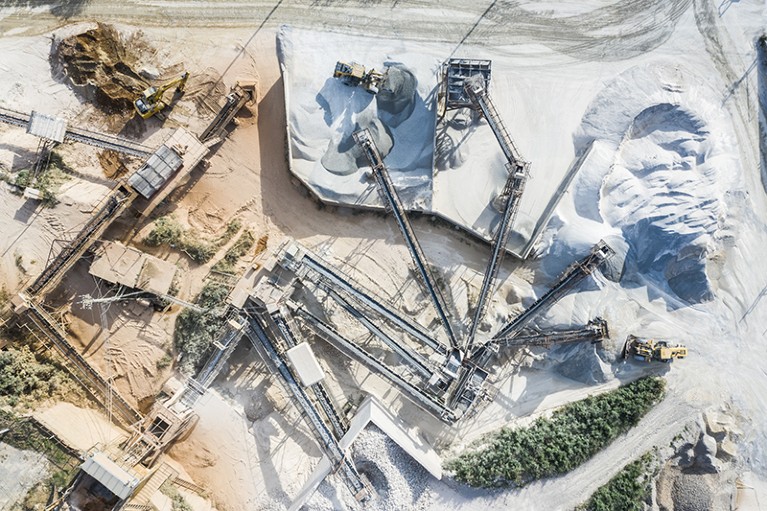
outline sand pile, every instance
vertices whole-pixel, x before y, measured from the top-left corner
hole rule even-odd
[[[135,58],[113,26],[98,23],[96,28],[68,37],[58,42],[54,41],[51,57],[52,66],[64,75],[76,91],[107,113],[118,113],[130,111],[134,100],[148,85],[134,69],[136,65]],[[132,51],[136,41],[132,41],[130,45]]]

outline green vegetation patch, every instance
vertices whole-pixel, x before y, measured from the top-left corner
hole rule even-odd
[[[199,368],[210,351],[211,345],[224,324],[225,320],[220,313],[220,308],[229,292],[229,287],[217,281],[209,281],[203,288],[197,299],[197,304],[205,310],[200,312],[188,308],[183,310],[176,318],[174,340],[176,349],[182,354],[182,361],[179,369],[186,373],[192,373]]]
[[[165,495],[171,499],[172,511],[193,511],[193,509],[182,494],[179,491],[170,481],[167,481],[160,487],[160,491]]]
[[[245,230],[231,247],[227,251],[223,258],[214,265],[211,269],[224,273],[232,273],[237,262],[242,257],[252,248],[255,242],[255,238],[253,234],[250,230]]]
[[[654,457],[652,453],[645,453],[641,458],[627,465],[614,477],[606,484],[599,488],[584,505],[578,507],[578,511],[642,511],[646,508],[644,504],[650,497],[652,489]]]
[[[0,351],[0,404],[15,406],[20,403],[27,404],[57,396],[62,397],[78,390],[65,372],[54,365],[42,360],[38,360],[28,347],[24,346],[17,348],[10,348],[6,350]]]
[[[156,220],[152,229],[144,240],[145,244],[155,247],[163,245],[167,245],[182,251],[188,255],[191,259],[199,264],[207,263],[214,256],[218,249],[230,241],[241,227],[240,221],[236,219],[228,223],[223,233],[214,241],[205,240],[194,229],[184,229],[172,215],[160,217]]]
[[[643,416],[664,397],[665,381],[656,377],[646,377],[612,391],[569,404],[554,412],[551,418],[539,418],[530,427],[514,429],[504,428],[482,440],[481,445],[477,450],[467,452],[448,462],[445,467],[454,473],[456,479],[471,486],[482,487],[521,486],[532,481],[565,473],[575,468],[593,456],[620,435],[636,425]]]

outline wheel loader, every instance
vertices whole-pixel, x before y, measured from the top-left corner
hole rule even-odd
[[[333,77],[340,79],[346,86],[360,86],[365,90],[371,94],[377,94],[381,85],[385,78],[385,74],[373,69],[367,72],[364,66],[355,62],[348,63],[340,61],[336,64]]]
[[[627,358],[631,356],[636,360],[648,362],[655,361],[670,363],[675,359],[684,359],[687,355],[687,349],[684,345],[671,344],[666,341],[657,341],[653,339],[642,339],[629,334],[626,340],[623,350],[623,359]]]

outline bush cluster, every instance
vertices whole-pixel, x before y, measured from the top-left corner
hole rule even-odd
[[[485,439],[480,449],[464,453],[446,464],[447,469],[454,472],[456,479],[474,487],[520,486],[534,480],[566,473],[586,461],[618,436],[637,424],[642,417],[664,396],[664,381],[656,377],[646,377],[609,392],[566,405],[554,413],[550,419],[540,418],[527,428],[512,429],[504,428]]]
[[[214,270],[225,273],[232,273],[238,260],[246,254],[253,246],[255,242],[255,238],[250,230],[245,230],[231,247],[227,251],[223,258],[216,263],[212,268]]]
[[[49,363],[39,362],[29,348],[24,346],[18,349],[12,348],[0,352],[0,403],[7,404],[14,406],[20,402],[30,402],[48,398],[69,390],[73,386],[65,373]]]
[[[613,478],[606,484],[598,489],[585,504],[579,507],[577,511],[643,511],[645,502],[649,499],[652,490],[651,486],[653,475],[651,468],[654,459],[652,453],[646,453],[639,459],[627,465]]]
[[[241,224],[237,219],[230,221],[223,233],[213,242],[202,239],[196,231],[184,229],[173,216],[163,216],[156,220],[152,229],[144,240],[145,244],[155,247],[165,245],[181,250],[188,255],[191,259],[199,264],[207,263],[215,254],[219,248],[229,242],[234,235],[239,231]]]
[[[211,280],[204,286],[197,299],[197,304],[205,310],[201,312],[188,308],[183,310],[177,317],[175,325],[174,341],[176,349],[182,354],[182,361],[179,369],[186,373],[191,373],[199,369],[212,344],[223,325],[225,320],[217,309],[224,301],[229,292],[228,286]]]

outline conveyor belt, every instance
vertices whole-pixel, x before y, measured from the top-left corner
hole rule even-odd
[[[510,172],[504,192],[506,196],[506,201],[501,223],[498,227],[493,244],[492,254],[485,272],[469,334],[467,338],[465,351],[467,357],[470,357],[474,344],[477,329],[485,314],[489,299],[492,295],[496,279],[503,260],[512,226],[518,210],[527,177],[526,172]]]
[[[478,106],[489,125],[500,146],[509,165],[509,171],[514,172],[525,171],[528,164],[521,157],[509,134],[502,119],[484,86],[484,80],[477,76],[478,79],[470,79],[466,80],[465,89],[468,95],[474,104]]]
[[[422,249],[409,222],[405,210],[397,193],[386,166],[368,130],[364,129],[353,134],[356,142],[365,152],[378,185],[385,204],[391,211],[402,233],[417,271],[417,275],[422,285],[431,299],[440,320],[447,334],[452,349],[460,349],[459,344],[447,314],[446,302],[440,290],[435,284],[435,280]]]
[[[492,341],[502,348],[516,348],[530,346],[550,346],[548,345],[576,342],[586,342],[595,343],[600,342],[609,337],[609,334],[607,322],[601,318],[595,318],[582,328],[561,330],[555,330],[526,334],[522,334],[511,337],[504,337],[496,339]]]
[[[143,158],[147,158],[154,152],[149,148],[131,140],[121,137],[79,128],[68,126],[64,135],[64,139],[83,143],[104,149],[108,149],[127,154]],[[0,108],[0,122],[24,128],[28,127],[31,115],[4,108]]]
[[[65,334],[52,317],[32,300],[26,299],[25,303],[28,308],[29,317],[38,329],[49,339],[64,358],[76,368],[79,374],[84,377],[80,380],[91,394],[98,399],[103,399],[104,404],[110,401],[108,394],[110,390],[110,386],[104,377],[90,364],[77,351],[67,340]],[[115,389],[111,387],[111,402],[118,416],[125,426],[131,426],[142,420],[142,415],[122,398]]]
[[[373,295],[370,291],[364,289],[360,284],[355,282],[347,275],[338,270],[333,268],[326,262],[302,248],[304,254],[300,261],[294,261],[283,258],[280,264],[297,274],[301,273],[301,278],[307,279],[324,290],[332,289],[338,292],[343,292],[353,300],[382,317],[401,329],[413,338],[432,348],[437,352],[444,355],[448,352],[443,345],[433,338],[418,324],[407,319],[383,304],[381,300]],[[308,269],[308,272],[301,272],[301,267]]]
[[[102,203],[102,205],[70,243],[69,242],[46,267],[43,271],[27,289],[26,293],[31,296],[36,296],[56,283],[64,274],[100,236],[125,207],[130,204],[135,197],[135,193],[118,184]]]
[[[535,316],[554,304],[579,282],[589,275],[615,253],[603,240],[595,245],[587,256],[566,269],[552,288],[516,318],[505,326],[494,336],[493,340],[505,338],[511,338],[520,333]]]
[[[205,142],[215,139],[220,139],[225,129],[239,111],[251,97],[249,93],[241,89],[239,90],[234,90],[226,96],[226,102],[215,117],[198,138],[201,142]]]
[[[434,375],[434,371],[426,360],[419,354],[414,351],[408,346],[402,344],[384,332],[376,325],[335,291],[331,289],[327,292],[338,304],[358,321],[362,324],[381,341],[392,349],[396,353],[401,356],[406,363],[428,381]]]
[[[285,361],[279,353],[255,307],[250,301],[251,306],[245,311],[249,325],[248,336],[254,346],[272,372],[279,375],[284,385],[318,437],[322,449],[328,456],[334,467],[339,467],[343,474],[353,494],[359,501],[370,497],[369,490],[362,480],[351,460],[347,458],[332,433],[322,419],[318,411],[312,404],[307,394],[293,375]]]
[[[297,309],[298,315],[320,336],[335,348],[345,355],[360,363],[379,376],[388,380],[402,391],[405,396],[430,414],[449,424],[455,422],[456,418],[453,412],[437,399],[413,385],[387,366],[380,362],[354,343],[344,337],[332,327],[310,312],[301,307]]]

